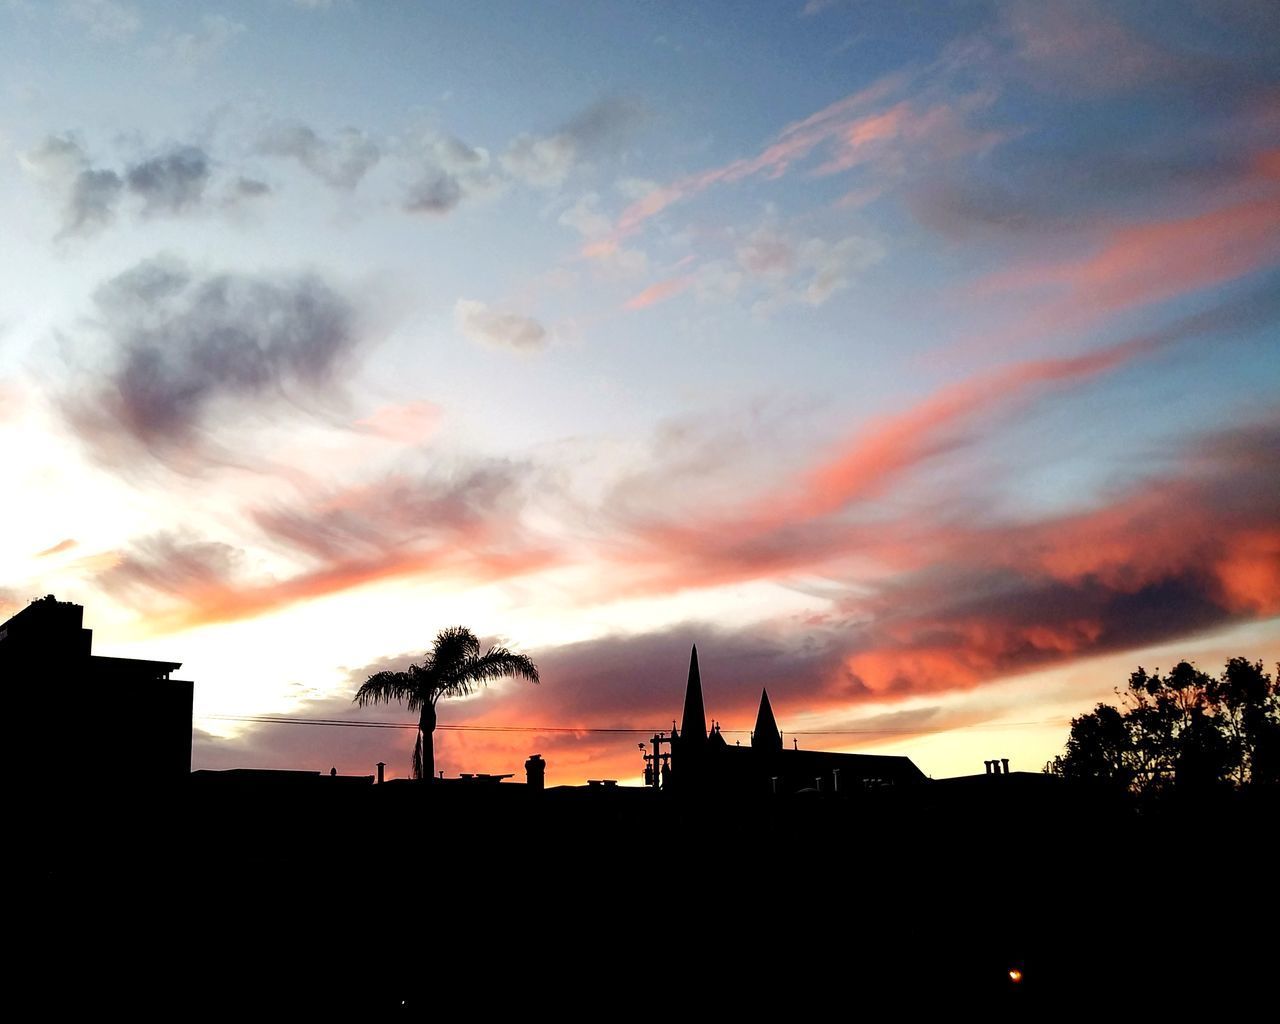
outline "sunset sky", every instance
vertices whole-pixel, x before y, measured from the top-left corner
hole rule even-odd
[[[439,629],[459,623],[535,658],[543,684],[507,683],[441,707],[441,725],[503,727],[437,733],[438,768],[519,773],[528,753],[545,755],[550,783],[640,776],[639,735],[569,729],[667,729],[680,710],[691,643],[698,643],[708,714],[744,743],[765,685],[784,731],[808,747],[906,754],[932,776],[970,773],[994,756],[1035,771],[1063,747],[1069,718],[1110,697],[1132,669],[1191,659],[1214,673],[1230,655],[1280,661],[1280,5],[1268,1],[1124,2],[431,3],[299,0],[180,4],[100,0],[0,0],[0,450],[4,451],[0,619],[47,592],[84,605],[97,653],[178,661],[197,686],[193,767],[278,767],[408,774],[411,731],[246,723],[254,715],[408,723],[402,709],[351,710],[350,696],[371,671],[421,658]]]

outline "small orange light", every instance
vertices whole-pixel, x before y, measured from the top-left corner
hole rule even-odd
[[[1016,968],[1013,968],[1008,971],[1008,976],[1011,982],[1015,984],[1019,983],[1023,980],[1023,975],[1022,971]]]

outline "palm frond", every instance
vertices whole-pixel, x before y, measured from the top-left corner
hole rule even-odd
[[[501,678],[512,677],[523,678],[534,683],[540,682],[538,668],[528,656],[514,653],[502,647],[494,647],[482,654],[477,654],[452,667],[452,671],[442,674],[439,683],[440,694],[444,696],[467,696],[477,686]]]
[[[471,630],[462,626],[456,626],[443,629],[437,634],[427,668],[455,665],[479,655],[479,641]]]
[[[413,699],[414,689],[413,671],[393,671],[385,670],[370,676],[359,688],[353,699],[354,703],[361,707],[372,705],[395,703]]]

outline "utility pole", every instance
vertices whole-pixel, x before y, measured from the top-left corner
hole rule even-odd
[[[671,738],[660,732],[651,737],[653,752],[649,753],[645,743],[639,743],[640,750],[645,751],[643,758],[645,763],[644,774],[644,784],[658,789],[665,788],[669,784],[670,752],[661,750],[662,745],[670,746]]]

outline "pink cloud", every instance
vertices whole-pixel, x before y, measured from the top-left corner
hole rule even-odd
[[[624,303],[624,309],[635,311],[647,308],[665,301],[683,292],[692,284],[693,278],[688,274],[659,281],[633,296]]]
[[[847,503],[880,492],[902,472],[955,444],[955,431],[979,417],[1009,406],[1031,394],[1052,385],[1084,381],[1116,369],[1151,347],[1151,340],[1141,339],[1075,357],[1032,361],[980,375],[943,388],[903,412],[871,421],[836,453],[804,475],[795,498],[786,497],[787,492],[772,500],[787,510],[788,517],[822,515],[836,511]]]
[[[356,427],[387,439],[408,444],[419,444],[430,438],[437,430],[441,417],[441,409],[437,404],[426,401],[418,400],[404,403],[381,406],[365,417],[355,422]]]
[[[1017,46],[1017,53],[1034,82],[1046,88],[1088,94],[1105,93],[1164,79],[1195,68],[1195,60],[1176,56],[1153,45],[1108,12],[1104,6],[1085,0],[1069,3],[1018,2],[1005,6],[1005,22]]]
[[[1160,218],[1113,227],[1098,226],[1092,250],[1082,256],[1014,268],[983,277],[970,288],[972,296],[987,302],[993,295],[1028,293],[1041,296],[1029,312],[1007,330],[981,340],[982,347],[1001,346],[1051,332],[1088,327],[1124,310],[1154,304],[1217,286],[1280,263],[1280,150],[1259,153],[1246,173],[1229,188],[1237,197],[1224,200],[1220,192],[1208,198],[1209,208],[1194,214]]]
[[[675,203],[692,197],[718,184],[731,183],[758,176],[774,179],[782,176],[796,163],[809,157],[818,147],[847,135],[884,114],[864,116],[862,112],[881,102],[903,85],[902,75],[890,75],[784,128],[772,143],[753,156],[740,158],[723,165],[687,176],[652,191],[624,210],[616,225],[615,234],[621,236],[631,233],[646,221]],[[875,132],[875,128],[863,127],[863,131]]]
[[[1229,281],[1280,261],[1280,194],[1217,208],[1197,215],[1124,226],[1109,232],[1093,252],[1086,257],[999,273],[979,283],[978,293],[1049,288],[1066,294],[1045,313],[1056,321],[1063,312],[1078,320],[1089,320],[1099,315],[1167,299]]]

